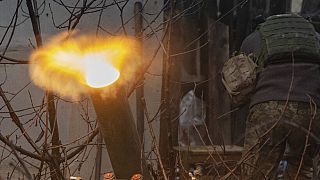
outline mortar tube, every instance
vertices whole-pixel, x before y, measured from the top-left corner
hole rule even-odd
[[[101,91],[97,90],[91,93],[91,97],[95,110],[97,117],[98,124],[108,152],[113,170],[115,175],[117,179],[130,179],[133,174],[141,173],[146,180],[151,180],[151,176],[147,168],[146,162],[143,153],[141,153],[141,145],[136,127],[134,120],[124,88],[120,87],[122,88],[117,88],[117,90],[114,94],[101,98]]]

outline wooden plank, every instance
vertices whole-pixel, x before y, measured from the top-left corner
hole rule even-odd
[[[235,145],[226,145],[222,146],[218,145],[214,145],[212,146],[197,146],[179,147],[174,147],[175,150],[182,152],[187,152],[195,154],[210,154],[208,153],[215,154],[227,154],[240,153],[243,151],[243,147]]]
[[[181,74],[180,81],[185,82],[191,82],[191,83],[199,81],[200,77],[199,79],[197,68],[197,64],[200,60],[201,59],[197,56],[198,52],[196,49],[197,49],[199,45],[198,44],[199,40],[198,39],[199,35],[200,21],[199,17],[200,17],[199,11],[199,7],[194,5],[194,0],[184,0],[186,1],[182,1],[183,9],[188,11],[185,11],[187,15],[182,17],[181,22],[181,34],[177,36],[181,36],[183,41],[183,45],[181,51],[179,51],[183,54],[179,55],[179,61],[182,61],[181,65]],[[189,90],[194,89],[191,86]],[[187,52],[189,53],[184,53]]]
[[[230,104],[230,99],[221,81],[221,77],[220,73],[223,65],[225,61],[229,58],[229,31],[227,26],[221,23],[209,18],[208,21],[209,33],[208,31],[209,49],[209,66],[208,75],[209,79],[208,96],[208,123],[211,140],[213,141],[213,144],[231,144],[231,121],[229,112],[231,107]]]
[[[223,146],[216,145],[212,146],[208,146],[188,147],[174,147],[180,156],[182,163],[183,168],[188,171],[197,164],[201,164],[202,167],[206,167],[206,169],[214,167],[214,170],[208,172],[204,172],[205,174],[199,179],[218,179],[222,176],[229,172],[228,168],[233,168],[237,166],[237,162],[240,160],[243,149],[242,147],[233,145],[227,145]],[[238,168],[235,174],[239,175],[240,171]],[[186,174],[182,174],[182,177],[186,177]],[[233,177],[228,178],[232,179]]]

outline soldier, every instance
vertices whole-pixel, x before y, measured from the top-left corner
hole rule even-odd
[[[313,166],[313,162],[316,158],[318,154],[318,146],[320,140],[320,55],[319,34],[315,31],[315,27],[306,19],[296,14],[281,14],[268,17],[265,22],[258,25],[255,31],[246,38],[243,42],[240,51],[246,54],[254,53],[253,54],[258,65],[256,86],[250,100],[250,109],[246,124],[244,151],[242,156],[243,162],[242,174],[245,179],[279,179],[288,177],[288,179],[311,179],[314,171],[317,166]]]

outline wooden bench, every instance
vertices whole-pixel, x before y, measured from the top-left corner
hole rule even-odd
[[[233,145],[214,145],[212,146],[200,146],[178,147],[174,147],[174,150],[177,151],[182,167],[181,168],[185,177],[189,175],[185,173],[193,168],[196,168],[196,166],[200,165],[206,169],[213,169],[211,170],[205,170],[207,175],[204,176],[200,179],[211,179],[214,177],[221,176],[229,172],[228,168],[231,169],[235,167],[238,160],[240,160],[243,149],[244,148],[239,146]],[[239,167],[236,173],[239,174],[241,169]]]

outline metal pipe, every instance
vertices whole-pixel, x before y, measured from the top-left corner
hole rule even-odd
[[[130,179],[132,175],[138,173],[142,173],[145,179],[149,179],[150,176],[147,170],[145,160],[143,157],[143,153],[141,153],[141,145],[139,139],[138,133],[135,125],[133,116],[129,106],[128,100],[125,92],[123,88],[117,88],[117,91],[112,94],[102,98],[99,91],[95,91],[95,92],[91,94],[92,101],[97,115],[97,119],[103,139],[104,139],[113,169],[116,178],[121,179]],[[118,87],[117,84],[113,85]]]

